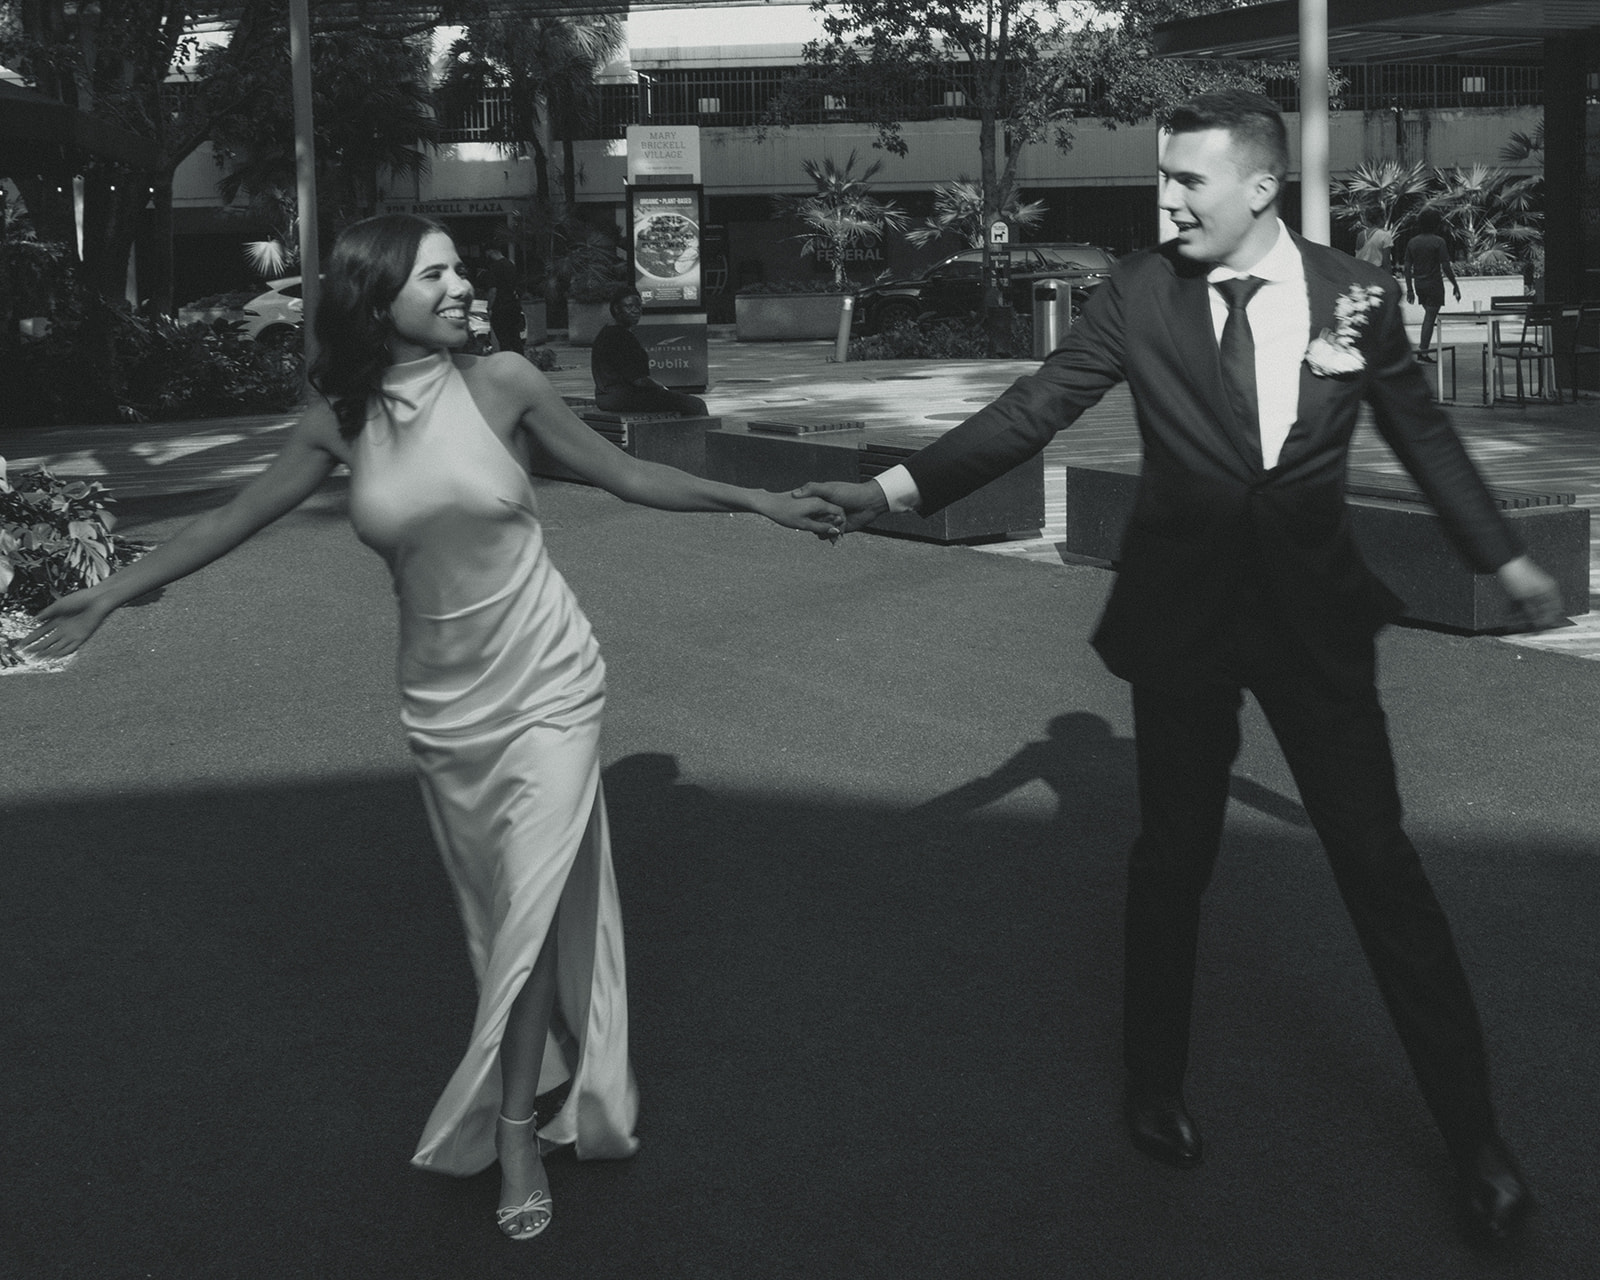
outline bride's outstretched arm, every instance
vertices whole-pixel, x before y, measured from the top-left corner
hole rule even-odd
[[[190,574],[221,557],[310,496],[339,461],[332,451],[338,428],[330,408],[321,403],[307,411],[272,464],[225,505],[195,518],[168,541],[94,586],[58,599],[38,614],[39,626],[16,647],[28,656],[40,659],[62,658],[81,647],[117,607]]]
[[[518,399],[527,405],[521,423],[548,454],[587,480],[629,502],[672,511],[754,512],[787,527],[827,536],[837,533],[844,514],[839,507],[819,496],[745,488],[706,479],[667,465],[635,459],[604,440],[572,412],[545,377],[525,362],[508,362],[504,376],[519,379]]]

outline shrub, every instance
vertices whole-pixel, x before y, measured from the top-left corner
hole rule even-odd
[[[748,284],[738,290],[738,296],[788,296],[810,294],[853,294],[861,287],[858,283],[847,281],[841,284],[825,279],[800,280],[791,278],[772,281],[764,281]]]
[[[848,357],[853,360],[911,359],[988,359],[988,339],[986,319],[980,315],[917,323],[907,323],[868,337],[851,339]],[[1012,358],[1028,358],[1032,350],[1032,322],[1029,316],[1013,312],[1011,335]]]
[[[36,612],[58,597],[102,581],[118,566],[131,562],[147,549],[144,544],[117,537],[112,531],[115,519],[108,506],[114,501],[98,482],[66,481],[45,470],[19,472],[8,480],[0,458],[0,609]]]
[[[263,291],[255,288],[255,290],[241,290],[208,295],[184,304],[185,309],[202,310],[221,310],[240,311],[254,298]]]
[[[143,317],[77,293],[57,302],[49,335],[0,354],[0,382],[15,390],[0,400],[0,424],[47,425],[109,421],[175,420],[249,412],[279,412],[299,403],[302,381],[298,354],[272,350],[242,336],[241,326],[229,321],[181,326],[165,316]],[[99,347],[100,359],[91,359],[89,353]]]

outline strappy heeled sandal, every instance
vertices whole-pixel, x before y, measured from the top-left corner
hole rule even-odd
[[[533,1192],[524,1203],[518,1206],[506,1206],[498,1209],[496,1215],[497,1224],[506,1238],[516,1241],[530,1240],[538,1235],[548,1227],[553,1218],[553,1200],[547,1191],[541,1189]],[[522,1120],[515,1120],[501,1114],[498,1119],[508,1126],[519,1127],[532,1123],[535,1117],[531,1115]],[[525,1222],[518,1227],[518,1220],[529,1214],[536,1215],[532,1222]]]

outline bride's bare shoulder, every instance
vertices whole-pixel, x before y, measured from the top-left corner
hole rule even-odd
[[[531,404],[553,393],[548,379],[523,356],[513,352],[500,352],[485,356],[454,355],[453,360],[468,384],[475,392],[481,390],[498,398]]]

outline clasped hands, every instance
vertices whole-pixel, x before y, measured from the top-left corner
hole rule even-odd
[[[791,492],[790,497],[797,499],[820,499],[840,509],[843,514],[842,522],[827,531],[817,533],[818,537],[836,544],[843,534],[858,530],[889,511],[888,501],[883,490],[876,482],[870,480],[860,483],[838,482],[809,482]]]

